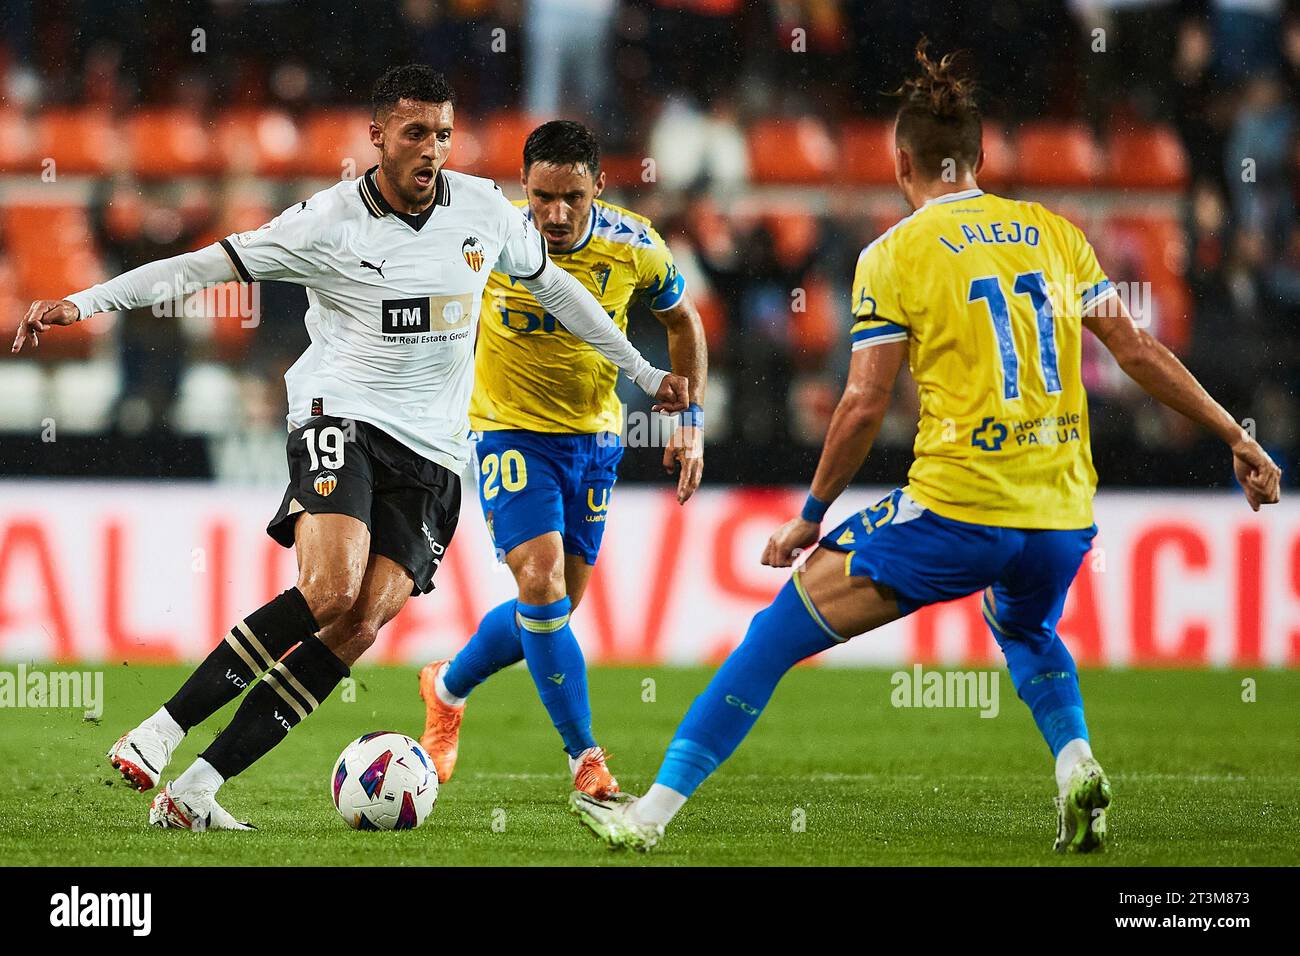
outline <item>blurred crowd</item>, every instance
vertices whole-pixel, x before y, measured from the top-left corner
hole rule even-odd
[[[712,477],[761,482],[772,475],[770,450],[793,449],[802,468],[819,445],[847,364],[847,287],[858,251],[906,210],[888,195],[867,207],[797,190],[784,197],[751,187],[745,131],[756,119],[814,117],[828,126],[860,117],[888,117],[917,37],[927,34],[938,50],[969,50],[989,119],[1008,126],[1044,118],[1078,121],[1102,136],[1118,124],[1164,124],[1175,130],[1188,162],[1187,189],[1167,198],[1174,232],[1160,262],[1190,294],[1186,302],[1156,302],[1156,309],[1186,308],[1189,321],[1175,343],[1195,372],[1234,413],[1254,420],[1261,440],[1299,474],[1300,230],[1297,213],[1300,4],[1278,0],[994,0],[978,3],[931,0],[412,0],[368,2],[8,0],[0,43],[0,72],[8,105],[82,104],[119,110],[142,104],[180,105],[202,114],[216,107],[275,105],[293,114],[325,105],[365,103],[373,78],[388,64],[416,59],[446,71],[470,117],[521,108],[537,119],[570,116],[595,126],[610,156],[655,157],[654,181],[626,182],[611,195],[652,217],[672,246],[704,311],[715,383],[709,429],[729,457],[710,470]],[[261,321],[238,351],[146,312],[128,317],[118,337],[122,383],[107,427],[134,432],[173,428],[186,365],[198,359],[227,364],[243,385],[241,419],[261,427],[278,416],[275,380],[304,344],[301,291],[265,287]],[[271,198],[247,203],[219,185],[204,196],[119,181],[97,185],[92,198],[93,234],[112,273],[257,223],[294,200],[301,182],[278,183]],[[1090,349],[1085,374],[1095,400],[1093,441],[1105,481],[1175,484],[1203,478],[1203,438],[1140,398]],[[1113,279],[1142,282],[1152,267],[1123,230],[1124,195],[1061,197],[1084,221]],[[906,452],[916,407],[904,384],[881,444]],[[667,361],[658,326],[639,314],[630,332],[650,356]]]

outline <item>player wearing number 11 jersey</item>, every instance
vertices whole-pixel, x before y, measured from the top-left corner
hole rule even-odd
[[[1095,333],[1129,375],[1153,396],[1219,436],[1231,448],[1236,474],[1253,509],[1278,500],[1280,470],[1166,348],[1135,326],[1080,230],[1039,205],[986,194],[975,182],[982,160],[980,117],[968,82],[954,74],[949,56],[934,64],[920,45],[922,75],[904,85],[895,131],[895,178],[914,212],[862,251],[853,285],[853,354],[846,390],[834,415],[804,512],[772,535],[762,562],[788,567],[799,550],[821,543],[751,627],[681,723],[651,790],[637,802],[602,802],[574,792],[570,805],[589,827],[614,846],[649,849],[701,782],[734,751],[762,712],[782,675],[797,662],[930,604],[983,592],[983,615],[1007,662],[1013,682],[1055,758],[1058,851],[1089,852],[1104,846],[1111,785],[1091,751],[1075,663],[1056,630],[1070,584],[1096,532],[1091,510],[1096,478],[1090,459],[1086,397],[1079,377],[1082,329]],[[823,535],[819,526],[830,503],[844,491],[870,450],[904,359],[918,385],[921,417],[907,484]]]

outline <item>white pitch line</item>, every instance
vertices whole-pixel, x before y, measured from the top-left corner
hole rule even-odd
[[[725,774],[726,780],[750,782],[807,782],[925,781],[946,784],[965,782],[990,782],[1030,777],[1022,773],[1014,776],[1007,774],[932,774],[875,772],[871,773],[828,773],[796,775],[758,774]],[[1137,773],[1110,773],[1111,779],[1128,782],[1169,781],[1204,783],[1226,782],[1231,783],[1289,782],[1293,778],[1274,775],[1252,776],[1236,774]],[[553,780],[567,778],[564,773],[525,773],[479,772],[466,774],[466,778],[488,780]]]

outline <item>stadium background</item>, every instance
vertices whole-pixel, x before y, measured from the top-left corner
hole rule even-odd
[[[59,297],[121,271],[258,225],[303,196],[371,165],[365,102],[372,79],[392,62],[426,61],[446,71],[460,97],[451,167],[495,178],[516,197],[521,143],[536,120],[571,115],[600,130],[612,199],[653,218],[675,253],[705,320],[711,359],[705,489],[682,510],[671,500],[655,448],[628,452],[593,590],[576,620],[594,661],[717,661],[785,577],[756,563],[766,533],[797,509],[848,364],[847,286],[858,250],[906,212],[892,182],[889,91],[906,72],[916,36],[970,51],[987,107],[985,188],[1042,200],[1084,226],[1112,279],[1128,284],[1145,320],[1237,416],[1250,419],[1294,487],[1300,262],[1297,204],[1300,14],[1281,0],[939,3],[616,0],[350,4],[266,2],[9,2],[0,34],[0,312],[15,324],[31,298]],[[0,660],[167,660],[200,656],[240,611],[286,586],[294,561],[261,534],[283,486],[283,373],[305,344],[302,290],[265,283],[249,320],[240,293],[220,289],[177,306],[178,319],[143,311],[99,318],[45,337],[40,348],[0,367]],[[1226,453],[1141,396],[1097,348],[1086,352],[1102,533],[1075,586],[1061,631],[1086,664],[1300,665],[1300,511],[1287,502],[1256,517],[1234,493]],[[457,647],[511,583],[495,566],[472,498],[435,597],[414,601],[379,641],[377,661],[418,661]],[[970,601],[919,615],[829,655],[832,662],[995,661],[996,651]],[[908,381],[873,454],[832,519],[904,479],[916,415]],[[667,364],[662,330],[642,311],[628,332],[649,358]]]

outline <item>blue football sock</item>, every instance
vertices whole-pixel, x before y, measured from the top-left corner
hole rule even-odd
[[[541,699],[564,743],[564,749],[572,757],[595,745],[591,727],[591,712],[588,698],[585,661],[578,643],[569,625],[571,602],[567,596],[547,605],[529,605],[521,601],[516,604],[517,618],[521,631],[523,652]]]
[[[754,617],[742,643],[732,652],[701,695],[697,697],[676,732],[655,782],[689,797],[702,782],[732,754],[755,723],[783,675],[799,661],[838,644],[805,606],[793,578],[779,592],[770,606]]]
[[[994,634],[1005,655],[1013,684],[1018,694],[1030,709],[1034,719],[1054,758],[1071,738],[1089,739],[1075,662],[1060,637],[1054,634],[1051,642],[1035,643],[1000,634],[994,629]]]
[[[520,628],[516,621],[516,601],[512,599],[497,606],[485,615],[476,632],[451,662],[442,678],[448,691],[457,697],[466,698],[474,688],[498,671],[524,658]]]

